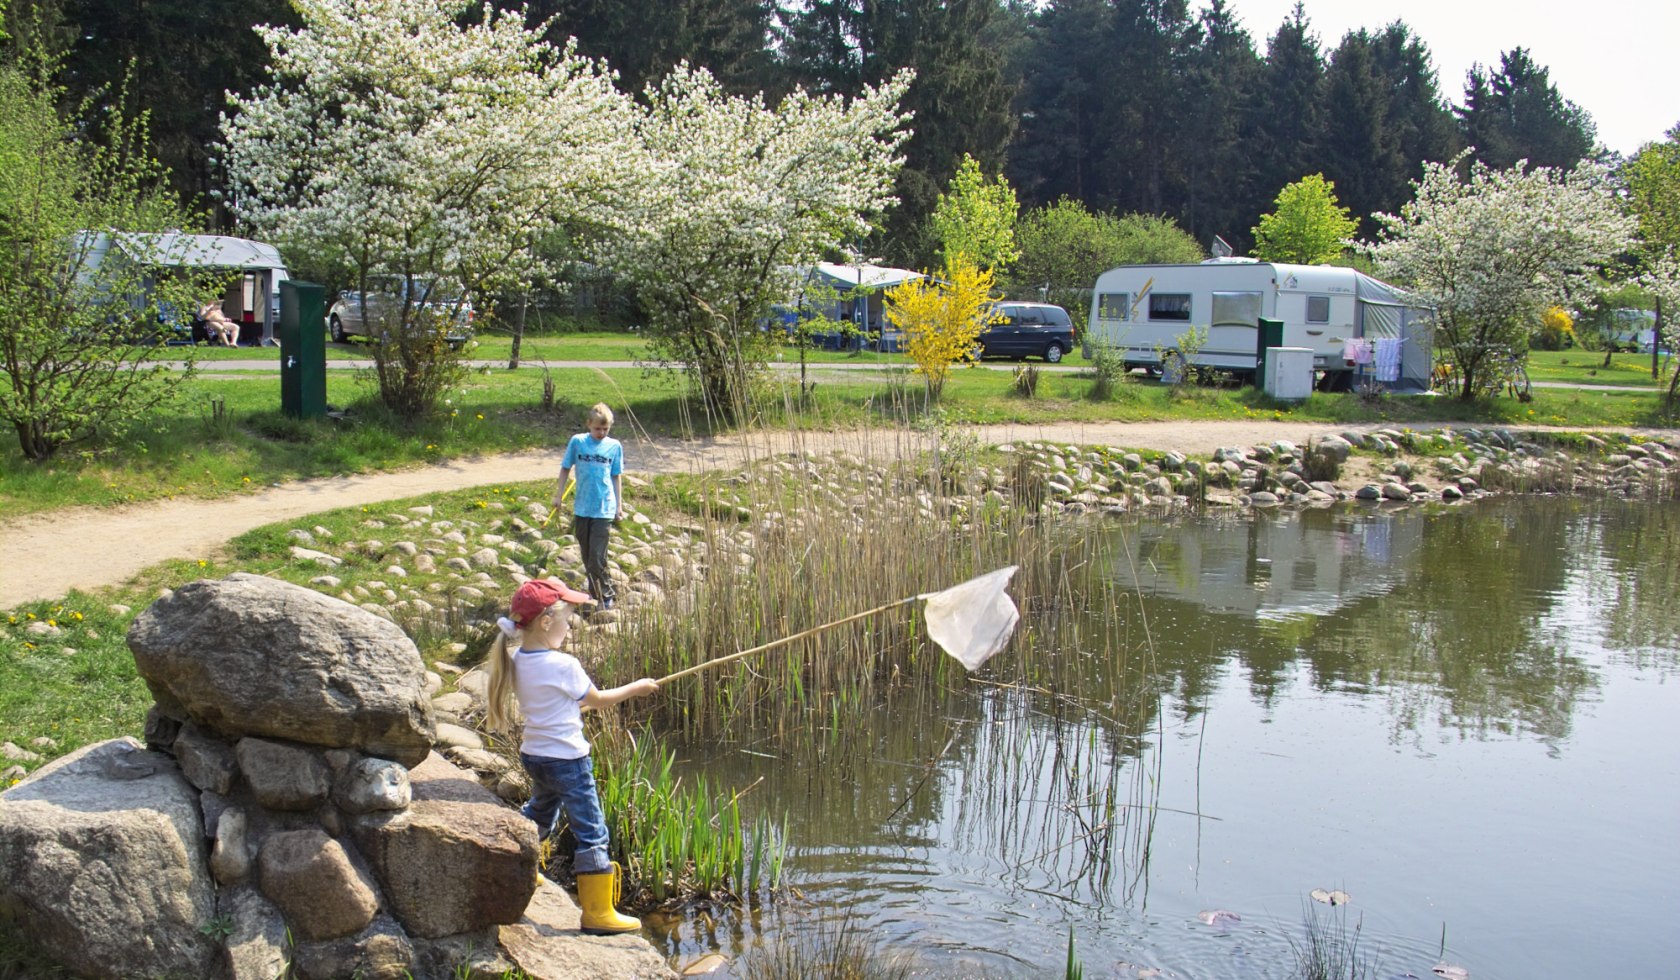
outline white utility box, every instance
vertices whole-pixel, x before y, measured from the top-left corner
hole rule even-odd
[[[1278,400],[1305,400],[1311,395],[1314,377],[1314,353],[1311,348],[1299,347],[1274,347],[1267,350],[1266,367],[1263,390],[1269,396]]]

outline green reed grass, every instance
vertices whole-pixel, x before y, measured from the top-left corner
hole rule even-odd
[[[600,763],[598,787],[616,858],[623,866],[632,891],[645,893],[646,903],[656,905],[675,899],[689,900],[698,897],[729,902],[756,901],[779,887],[785,856],[785,829],[761,814],[750,821],[743,816],[740,794],[715,790],[701,777],[690,788],[674,775],[674,754],[659,749],[651,737],[632,738],[620,733],[595,742]]]

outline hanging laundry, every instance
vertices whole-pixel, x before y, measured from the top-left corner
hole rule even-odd
[[[1396,338],[1377,338],[1375,345],[1375,374],[1378,381],[1391,383],[1399,381],[1403,340]]]
[[[1345,362],[1350,365],[1367,365],[1372,363],[1373,354],[1370,340],[1363,338],[1351,338],[1344,341],[1343,357]]]

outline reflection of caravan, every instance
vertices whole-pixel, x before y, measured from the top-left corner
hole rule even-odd
[[[1198,264],[1122,266],[1103,273],[1096,281],[1085,344],[1087,357],[1095,344],[1106,343],[1121,349],[1127,366],[1160,371],[1162,355],[1177,351],[1192,328],[1207,333],[1190,362],[1249,376],[1256,371],[1258,317],[1283,321],[1282,347],[1311,348],[1315,370],[1326,372],[1327,386],[1344,387],[1359,369],[1396,387],[1428,388],[1432,368],[1428,312],[1413,305],[1395,288],[1349,268],[1265,263],[1250,259],[1224,258]],[[1379,339],[1397,343],[1388,378],[1380,375],[1375,353]],[[1348,364],[1350,352],[1363,362],[1362,348],[1371,352],[1369,363]]]
[[[1128,556],[1115,564],[1123,586],[1192,603],[1207,614],[1276,621],[1304,614],[1328,615],[1362,598],[1388,593],[1409,575],[1419,556],[1425,522],[1381,513],[1347,514],[1324,510],[1311,510],[1272,519],[1257,519],[1239,524],[1192,522],[1170,526],[1142,525],[1127,536]]]

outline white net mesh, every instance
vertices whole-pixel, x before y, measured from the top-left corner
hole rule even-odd
[[[925,614],[929,636],[944,650],[971,672],[977,669],[1006,645],[1019,619],[1019,611],[1005,590],[1018,566],[1006,566],[943,591],[925,595]]]

